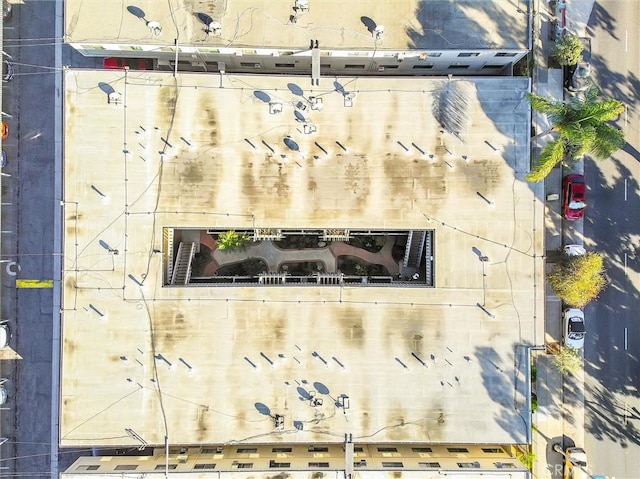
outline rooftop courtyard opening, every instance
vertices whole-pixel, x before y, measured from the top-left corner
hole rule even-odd
[[[245,229],[203,229],[164,228],[165,286],[213,286],[282,285],[336,286],[343,285],[415,287],[434,287],[434,230],[350,230],[341,228],[313,229],[281,229],[267,228]]]

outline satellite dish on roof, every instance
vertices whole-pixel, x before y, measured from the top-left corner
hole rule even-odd
[[[133,15],[140,19],[144,19],[145,15],[144,11],[138,7],[131,5],[127,7],[127,11]]]
[[[206,13],[202,12],[197,12],[199,13],[196,13],[197,18],[205,25],[207,25],[214,21],[213,20],[211,16]]]
[[[283,141],[288,148],[293,151],[299,151],[299,145],[289,136],[287,136]]]

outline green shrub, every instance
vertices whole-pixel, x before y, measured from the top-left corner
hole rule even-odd
[[[559,64],[563,66],[576,65],[582,59],[582,55],[584,48],[584,44],[580,38],[574,35],[568,34],[557,40],[552,50],[552,54],[557,60]]]
[[[581,256],[570,256],[564,255],[556,269],[548,274],[548,279],[554,291],[566,304],[578,308],[582,308],[591,301],[597,298],[599,294],[607,284],[603,258],[600,254],[591,252]]]
[[[561,374],[565,374],[571,372],[578,372],[583,366],[583,358],[580,354],[579,350],[569,347],[562,347],[557,355],[554,356],[553,363]]]
[[[535,383],[537,378],[537,367],[534,361],[531,364],[531,383]]]
[[[530,470],[532,469],[536,458],[536,454],[534,452],[528,451],[527,452],[523,451],[519,451],[516,455],[517,459],[523,464]]]
[[[223,233],[219,234],[218,239],[218,249],[225,251],[230,251],[236,249],[241,249],[245,248],[247,244],[252,240],[247,234],[239,234],[234,231],[228,231]]]

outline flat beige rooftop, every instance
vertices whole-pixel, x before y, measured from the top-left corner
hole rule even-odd
[[[523,443],[526,435],[522,345],[536,343],[534,320],[543,314],[543,204],[523,178],[529,168],[527,78],[438,79],[322,79],[319,87],[308,88],[306,79],[282,76],[232,76],[72,70],[65,72],[64,304],[61,444],[138,444],[124,431],[129,428],[150,444],[162,444],[166,434],[173,444],[252,442],[342,442],[346,432],[359,442]],[[435,229],[435,288],[353,287],[162,287],[163,228],[255,228]],[[323,110],[297,109],[312,97],[323,98]],[[310,407],[309,394],[325,399],[320,407]],[[284,415],[283,430],[274,429],[274,415]],[[306,135],[301,116],[318,130]],[[342,395],[348,396],[349,409],[335,406]],[[270,103],[280,103],[283,112],[270,114]]]
[[[295,0],[220,0],[209,2],[186,0],[168,2],[155,0],[140,0],[133,3],[111,1],[91,2],[80,0],[65,0],[66,40],[72,43],[92,43],[156,45],[160,47],[172,47],[176,38],[180,45],[207,47],[274,48],[307,49],[311,39],[318,40],[322,49],[351,50],[374,50],[376,46],[371,30],[378,25],[384,25],[384,38],[377,46],[377,50],[440,49],[521,49],[527,46],[527,13],[519,8],[526,8],[527,2],[517,2],[510,0],[349,0],[309,0],[309,10],[301,14],[293,22]],[[221,25],[220,35],[207,34],[205,27],[211,20]],[[158,37],[147,26],[147,22],[158,22],[163,32]]]

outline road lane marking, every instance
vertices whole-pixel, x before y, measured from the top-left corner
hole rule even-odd
[[[628,192],[627,179],[625,179],[624,182],[624,200],[626,203],[628,195],[627,192]]]
[[[625,326],[624,331],[624,350],[627,350],[628,344],[628,330]]]
[[[17,279],[16,282],[16,288],[53,288],[53,280],[48,280],[26,279]]]
[[[628,117],[628,111],[627,106],[628,105],[624,104],[624,125],[625,129],[627,127]]]

